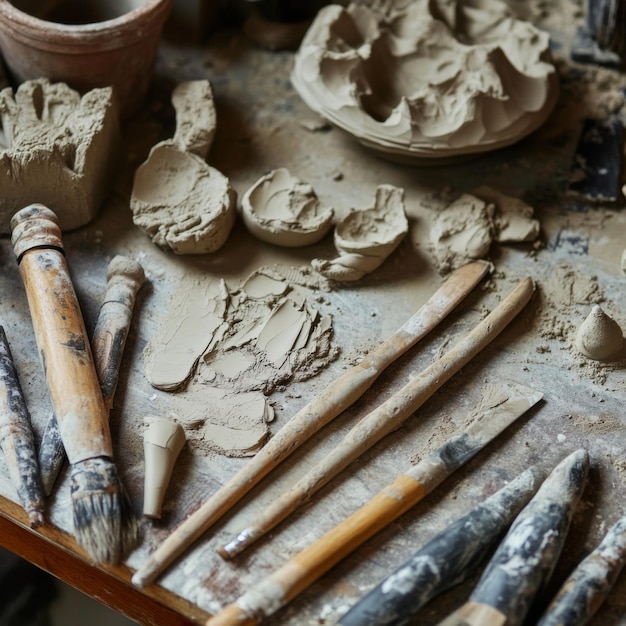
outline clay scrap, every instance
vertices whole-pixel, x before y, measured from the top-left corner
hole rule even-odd
[[[151,237],[154,244],[179,254],[199,254],[215,252],[226,242],[234,223],[236,211],[236,195],[227,177],[205,161],[214,136],[216,119],[212,93],[209,81],[193,81],[179,85],[173,92],[172,101],[176,111],[177,128],[174,137],[154,145],[147,159],[136,171],[130,201],[134,223]]]
[[[0,148],[0,234],[11,233],[10,219],[18,210],[32,203],[43,203],[55,212],[63,230],[75,229],[91,221],[99,210],[111,186],[115,156],[120,144],[118,113],[110,88],[93,89],[82,96],[64,83],[53,83],[44,78],[23,82],[14,93],[10,86],[0,91],[0,116],[5,145]]]
[[[404,190],[390,185],[380,185],[376,191],[374,206],[363,210],[351,210],[346,217],[337,224],[334,234],[334,240],[339,256],[331,260],[315,259],[310,262],[313,268],[327,279],[338,281],[357,281],[380,266],[398,246],[409,230],[404,203]]]
[[[478,3],[461,0],[418,0],[408,3],[386,3],[390,8],[378,11],[363,4],[330,5],[321,9],[304,38],[295,58],[291,77],[293,85],[308,106],[366,146],[393,160],[413,162],[437,161],[483,152],[514,143],[540,126],[554,107],[558,93],[558,78],[551,60],[549,35],[527,22],[516,18],[501,0],[484,0]]]
[[[277,245],[288,247],[294,247],[310,245],[319,241],[327,234],[331,227],[334,213],[333,209],[322,205],[310,184],[304,182],[294,176],[285,168],[279,168],[263,176],[246,191],[241,200],[241,211],[244,222],[249,231],[260,240]]]
[[[606,313],[597,303],[577,330],[575,344],[578,351],[588,358],[599,361],[609,360],[618,356],[622,351],[624,343],[622,330],[617,322]]]

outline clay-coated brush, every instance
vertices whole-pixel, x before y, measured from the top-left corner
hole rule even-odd
[[[26,293],[36,340],[55,414],[58,420],[63,442],[71,467],[70,479],[75,536],[95,562],[118,563],[124,552],[134,543],[137,533],[137,522],[115,466],[107,414],[84,323],[63,251],[61,233],[56,215],[43,205],[33,204],[16,213],[11,220],[13,246]]]
[[[501,399],[500,403],[487,409],[469,426],[449,440],[382,490],[364,506],[296,556],[283,566],[246,593],[238,600],[207,621],[207,626],[237,626],[257,624],[289,602],[327,571],[371,537],[420,501],[455,471],[472,458],[499,434],[541,398],[542,394],[523,388],[521,395],[512,390],[511,398]]]
[[[439,594],[464,581],[482,565],[495,545],[501,538],[512,521],[535,493],[543,478],[542,472],[531,467],[434,537],[408,560],[352,607],[337,623],[342,626],[404,626],[410,624],[421,608]]]
[[[485,318],[460,340],[445,354],[412,379],[399,391],[357,423],[334,449],[328,454],[292,488],[255,517],[254,524],[243,530],[228,543],[218,550],[223,558],[232,558],[268,532],[300,506],[309,500],[324,485],[386,435],[397,428],[420,407],[446,382],[494,339],[509,324],[528,302],[534,290],[532,280],[525,279]]]
[[[609,593],[626,563],[626,517],[622,517],[610,529],[598,547],[581,562],[567,579],[559,592],[536,626],[582,626],[590,621]]]
[[[145,274],[140,264],[132,259],[119,255],[113,258],[109,264],[107,272],[107,286],[91,342],[93,356],[107,413],[110,411],[118,381],[120,365],[130,325],[137,292],[145,282]],[[39,449],[39,463],[44,491],[46,495],[50,494],[65,459],[65,452],[56,416],[52,413],[47,422]]]
[[[441,626],[518,626],[523,623],[535,598],[544,588],[552,573],[562,549],[574,511],[583,490],[588,470],[589,460],[587,452],[581,449],[571,454],[556,466],[531,501],[518,516],[491,559],[467,602],[438,625]]]
[[[287,422],[272,438],[267,445],[166,539],[162,545],[151,555],[131,579],[135,585],[143,586],[152,581],[206,531],[233,507],[258,483],[301,445],[328,423],[357,401],[389,365],[405,353],[437,325],[463,300],[492,268],[488,263],[478,261],[466,265],[452,273],[441,286],[415,314],[398,330],[369,353],[361,362],[338,378]]]
[[[11,480],[16,489],[19,500],[28,516],[30,526],[34,528],[44,524],[44,501],[30,416],[22,391],[4,328],[0,325],[0,445],[4,454]]]

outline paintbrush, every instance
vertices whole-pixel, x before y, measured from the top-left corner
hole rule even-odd
[[[300,506],[306,502],[323,486],[382,438],[397,428],[432,396],[436,391],[485,347],[510,323],[528,302],[534,290],[532,280],[525,279],[486,317],[461,339],[445,354],[412,379],[399,391],[357,423],[334,449],[328,454],[290,490],[272,503],[260,514],[255,516],[254,524],[245,529],[218,551],[223,558],[232,558],[268,532]]]
[[[117,385],[122,357],[128,334],[137,293],[145,281],[145,274],[140,264],[132,259],[119,255],[110,260],[107,272],[107,286],[91,342],[93,358],[100,385],[107,414],[109,415]],[[39,449],[39,463],[44,491],[46,495],[50,494],[65,459],[65,452],[56,416],[52,412],[46,425]]]
[[[578,450],[560,462],[547,478],[531,501],[518,516],[491,559],[467,602],[438,625],[441,626],[518,626],[523,623],[536,596],[543,590],[551,575],[562,549],[574,511],[583,490],[588,470],[589,460],[586,450]]]
[[[482,565],[494,546],[502,537],[508,526],[535,493],[543,478],[542,473],[535,468],[530,468],[437,535],[343,615],[337,623],[342,626],[404,626],[410,624],[421,608],[439,594],[464,581]]]
[[[36,340],[53,406],[71,468],[70,481],[75,537],[96,562],[117,563],[137,538],[137,523],[113,459],[112,443],[107,414],[83,319],[64,255],[60,228],[55,214],[43,205],[33,204],[16,213],[11,220],[13,246],[26,293]]]
[[[238,626],[258,623],[289,602],[321,576],[368,539],[408,510],[433,490],[455,471],[472,458],[499,434],[540,399],[543,395],[523,387],[520,396],[513,390],[509,399],[500,398],[500,402],[488,407],[472,424],[453,437],[381,491],[364,506],[296,556],[283,566],[207,622],[207,626]]]
[[[466,265],[452,273],[441,286],[415,314],[399,329],[374,349],[357,365],[335,380],[324,391],[305,406],[276,433],[267,445],[166,539],[133,576],[132,580],[135,585],[143,586],[152,581],[187,548],[243,498],[251,489],[301,445],[328,423],[352,405],[374,382],[387,366],[404,354],[445,318],[482,279],[492,269],[489,263],[478,261]]]
[[[582,626],[590,621],[606,598],[626,563],[626,517],[622,517],[609,530],[599,546],[581,562],[567,579],[559,592],[539,621],[537,626]]]
[[[0,325],[0,442],[7,464],[11,481],[15,487],[21,504],[28,516],[30,527],[35,528],[44,523],[44,501],[30,416],[23,394],[4,328]]]

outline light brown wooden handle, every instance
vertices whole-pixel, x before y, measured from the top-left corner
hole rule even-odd
[[[107,414],[82,315],[63,252],[61,234],[55,213],[41,205],[31,205],[15,214],[11,222],[13,243],[26,293],[36,340],[54,410],[58,420],[62,438],[70,463],[100,456],[112,457],[112,447]]]

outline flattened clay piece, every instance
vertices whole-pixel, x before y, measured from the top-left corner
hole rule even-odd
[[[118,111],[110,88],[93,89],[82,96],[64,83],[53,83],[44,78],[23,82],[15,92],[9,87],[0,91],[0,118],[6,144],[0,151],[0,234],[10,234],[10,218],[20,209],[32,203],[43,203],[55,212],[63,230],[75,229],[91,221],[95,216],[110,189],[116,153],[120,144]]]
[[[181,425],[169,420],[161,419],[150,420],[144,434],[144,449],[145,465],[144,488],[144,503],[143,512],[145,516],[153,518],[160,519],[163,500],[171,477],[174,466],[179,454],[186,442],[185,432]]]
[[[319,11],[296,54],[291,79],[295,88],[309,107],[384,157],[405,162],[439,162],[490,150],[514,143],[540,126],[554,107],[558,94],[558,78],[551,60],[548,34],[515,17],[503,1],[488,0],[478,3],[465,0],[416,0],[408,3],[386,3],[389,9],[378,11],[361,3],[328,5]]]
[[[617,356],[622,350],[624,341],[622,330],[616,321],[608,315],[597,304],[592,307],[591,312],[578,329],[575,341],[576,348],[582,354],[590,359],[604,361]]]
[[[404,190],[388,185],[382,185],[377,188],[374,207],[363,210],[353,210],[336,226],[334,240],[339,256],[332,260],[314,259],[311,263],[315,270],[328,279],[340,281],[357,281],[380,266],[397,247],[408,232],[408,223],[405,212],[404,201]]]
[[[332,208],[322,206],[311,186],[291,175],[287,169],[279,168],[260,178],[244,195],[241,202],[243,220],[250,232],[260,240],[277,245],[288,247],[306,246],[317,242],[325,236],[332,226],[333,212]]]
[[[206,163],[204,159],[209,150],[215,131],[215,118],[211,88],[205,80],[179,84],[172,97],[177,116],[177,128],[173,139],[164,141],[153,146],[147,160],[136,170],[130,202],[134,223],[149,235],[155,244],[179,254],[200,254],[216,252],[225,243],[234,224],[236,213],[236,195],[227,177]]]

